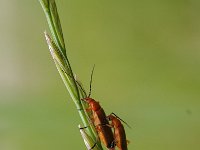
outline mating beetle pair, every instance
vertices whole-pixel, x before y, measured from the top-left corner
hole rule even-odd
[[[87,111],[92,111],[92,117],[91,119],[94,125],[95,126],[101,142],[110,150],[114,150],[115,148],[115,146],[117,146],[119,150],[127,150],[127,143],[125,131],[123,126],[121,122],[122,120],[113,113],[112,113],[108,116],[107,117],[103,109],[99,104],[100,103],[91,98],[87,97],[88,98],[81,99],[83,100],[89,104],[89,106],[87,109]],[[113,133],[111,128],[115,129],[114,130],[114,135]],[[108,122],[110,121],[111,123]]]
[[[115,146],[117,146],[119,150],[127,150],[127,143],[126,136],[123,124],[122,125],[121,121],[128,125],[127,123],[122,120],[116,115],[113,113],[107,116],[106,115],[103,109],[97,101],[91,98],[90,97],[91,93],[91,89],[92,77],[94,68],[93,68],[91,76],[90,85],[90,90],[89,94],[86,98],[80,99],[87,103],[89,107],[87,108],[86,109],[87,112],[91,112],[91,114],[92,114],[90,118],[92,122],[95,127],[101,142],[110,150],[115,150]],[[114,133],[112,132],[112,128],[114,129]],[[82,87],[81,88],[83,91]]]

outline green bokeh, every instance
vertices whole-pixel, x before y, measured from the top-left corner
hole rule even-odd
[[[67,53],[74,71],[88,89],[91,70],[93,65],[96,64],[93,83],[92,97],[99,100],[107,113],[114,112],[131,125],[132,129],[126,128],[127,137],[131,142],[128,149],[135,150],[199,150],[200,128],[200,21],[199,17],[200,11],[200,0],[171,0],[167,1],[149,0],[138,1],[134,0],[56,0],[64,32],[67,49]],[[81,122],[75,107],[68,94],[53,62],[44,39],[43,31],[48,29],[44,14],[38,1],[14,0],[1,0],[0,11],[0,115],[0,150],[28,150],[85,149],[83,142],[79,133],[78,126]]]

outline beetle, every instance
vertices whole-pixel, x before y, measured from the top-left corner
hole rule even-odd
[[[91,87],[92,79],[94,68],[94,66],[91,74],[90,87],[89,95],[86,98],[80,99],[84,101],[88,104],[88,108],[86,108],[87,113],[88,112],[91,112],[91,120],[94,125],[96,129],[101,142],[110,150],[114,150],[115,149],[114,140],[114,136],[111,127],[109,125],[109,120],[108,122],[107,117],[104,110],[99,103],[99,102],[91,98],[90,99],[91,91]]]
[[[111,113],[108,117],[107,115],[107,119],[111,122],[110,124],[111,128],[112,126],[114,130],[114,142],[116,146],[117,146],[119,150],[128,150],[127,145],[128,141],[129,142],[126,138],[126,135],[124,127],[122,123],[121,124],[121,120],[123,122],[130,128],[130,126],[116,115],[117,114]]]
[[[93,99],[89,97],[85,97],[87,98],[81,99],[88,103],[89,107],[88,106],[87,111],[92,111],[92,117],[91,119],[96,129],[100,139],[103,144],[110,150],[114,150],[115,145],[114,144],[114,136],[112,130],[110,126],[105,113],[103,109],[98,102]]]

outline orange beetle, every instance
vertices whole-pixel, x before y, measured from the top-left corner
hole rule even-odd
[[[127,145],[128,141],[127,141],[124,127],[122,123],[121,122],[121,121],[124,122],[129,128],[128,124],[121,119],[116,115],[113,113],[112,113],[108,116],[107,117],[107,118],[110,122],[111,120],[111,122],[110,126],[114,128],[114,137],[115,143],[114,141],[115,145],[120,149],[118,150],[128,150]]]
[[[114,150],[115,145],[114,144],[114,137],[105,113],[103,109],[98,102],[91,98],[87,97],[88,98],[81,99],[83,100],[89,104],[89,108],[88,106],[87,111],[92,111],[92,117],[91,119],[96,129],[100,139],[103,144],[110,150]]]
[[[91,92],[92,76],[93,76],[94,66],[91,74],[90,87],[89,95],[85,98],[81,99],[87,103],[89,107],[87,108],[86,109],[87,112],[91,112],[91,116],[90,118],[95,127],[101,142],[110,150],[114,150],[115,148],[114,142],[114,138],[113,133],[108,121],[105,113],[103,109],[100,105],[99,102],[95,101],[94,99],[90,98]],[[82,91],[87,95],[85,91],[79,83],[77,82]]]

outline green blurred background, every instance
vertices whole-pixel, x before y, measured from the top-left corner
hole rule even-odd
[[[155,0],[83,0],[56,0],[63,28],[69,58],[74,71],[88,90],[90,74],[93,64],[96,64],[92,92],[92,97],[100,101],[107,114],[114,112],[131,125],[132,129],[126,128],[127,137],[131,142],[128,149],[135,150],[200,150],[200,45],[200,0],[168,0],[163,1]],[[0,134],[0,150],[25,150],[86,149],[79,133],[78,126],[81,121],[73,103],[70,98],[58,73],[50,55],[43,34],[44,30],[48,30],[46,19],[40,5],[37,0],[1,0],[0,11]]]

